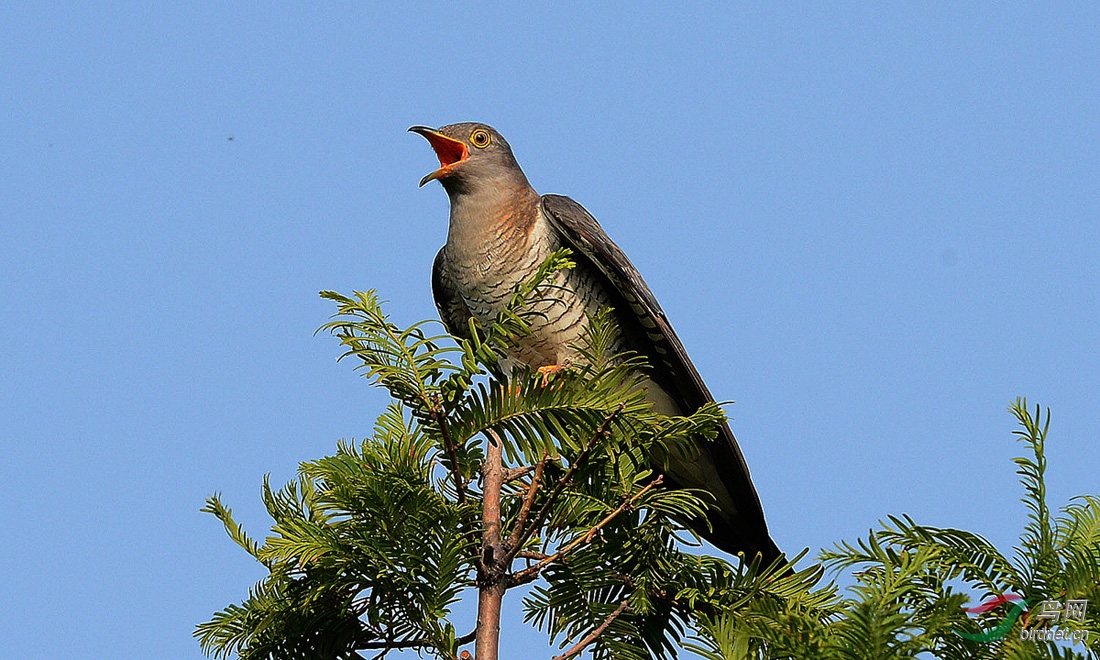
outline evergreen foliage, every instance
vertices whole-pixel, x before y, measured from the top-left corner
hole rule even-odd
[[[1037,406],[1032,412],[1021,398],[1009,407],[1021,426],[1015,433],[1030,454],[1014,459],[1030,517],[1012,559],[1002,555],[988,540],[971,532],[918,525],[909,516],[891,516],[875,531],[854,543],[841,542],[818,558],[836,573],[849,570],[855,581],[848,596],[829,603],[824,618],[774,610],[757,601],[702,622],[703,633],[692,648],[709,660],[760,659],[849,659],[937,658],[943,660],[1077,658],[1100,658],[1100,497],[1080,496],[1062,510],[1062,516],[1052,519],[1046,499],[1045,474],[1045,444],[1051,415]],[[999,628],[1010,608],[1001,606],[974,618],[963,611],[970,594],[979,594],[981,600],[1006,594],[1021,595],[1034,614],[1042,601],[1088,600],[1085,621],[1059,621],[1057,625],[1067,630],[1090,631],[1088,646],[1021,639],[1021,630],[1048,629],[1050,623],[1032,615],[1013,620],[1002,637],[985,642],[966,638]]]
[[[804,658],[1096,658],[1100,643],[1100,497],[1078,497],[1053,518],[1046,502],[1044,445],[1050,418],[1018,401],[1012,406],[1029,456],[1015,459],[1030,516],[1014,558],[1008,559],[976,533],[920,526],[906,516],[891,517],[867,537],[821,553],[819,562],[799,570],[699,555],[684,520],[699,519],[710,501],[704,492],[664,489],[649,457],[694,452],[690,438],[715,434],[725,415],[713,404],[682,418],[655,414],[639,386],[647,367],[637,355],[609,355],[617,329],[606,312],[595,317],[581,349],[585,360],[549,378],[520,371],[502,375],[499,364],[506,346],[527,332],[531,304],[553,293],[553,273],[572,265],[564,251],[551,257],[536,276],[517,289],[507,309],[487,328],[471,322],[469,341],[429,335],[425,323],[402,329],[388,319],[375,293],[321,293],[338,306],[334,320],[321,328],[336,336],[370,381],[394,399],[362,442],[341,442],[334,455],[301,464],[297,480],[276,491],[264,480],[261,497],[274,523],[262,544],[248,536],[215,494],[203,509],[221,520],[231,538],[269,571],[241,604],[227,607],[194,631],[204,651],[215,657],[343,659],[380,656],[399,648],[449,660],[477,638],[480,660],[490,656],[484,631],[458,631],[449,619],[456,602],[477,591],[483,622],[508,588],[533,584],[524,601],[525,617],[563,649],[562,659],[589,652],[594,658],[673,658],[685,647],[709,660]],[[1019,628],[1044,625],[1034,619],[1018,619],[1002,640],[978,643],[959,635],[994,628],[1007,607],[973,619],[962,610],[969,593],[1022,595],[1032,605],[1044,600],[1089,599],[1087,620],[1064,625],[1091,631],[1090,651],[1019,639]],[[852,572],[855,583],[846,596],[823,577],[826,569]]]

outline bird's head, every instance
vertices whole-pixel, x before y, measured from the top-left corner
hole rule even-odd
[[[408,130],[419,134],[428,140],[439,160],[441,166],[420,180],[420,187],[433,180],[439,180],[449,194],[469,192],[475,192],[481,187],[487,185],[497,189],[510,186],[529,187],[527,180],[504,138],[492,127],[481,123],[466,122],[448,125],[438,129],[421,126],[412,126]]]

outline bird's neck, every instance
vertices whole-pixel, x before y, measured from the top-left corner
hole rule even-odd
[[[477,191],[456,191],[450,195],[450,218],[447,244],[448,254],[458,262],[479,260],[505,247],[511,249],[518,243],[528,241],[531,233],[538,221],[540,196],[527,182],[497,185],[481,185]]]

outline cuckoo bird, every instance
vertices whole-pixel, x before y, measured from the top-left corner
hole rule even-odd
[[[519,339],[504,361],[534,369],[563,364],[575,358],[574,346],[584,333],[589,317],[603,307],[611,307],[621,333],[619,349],[638,352],[651,363],[646,392],[658,412],[670,415],[690,414],[714,399],[640,273],[584,207],[566,196],[538,194],[531,186],[504,138],[492,128],[480,123],[458,123],[434,129],[418,125],[408,129],[428,139],[441,165],[421,180],[420,186],[437,179],[450,197],[448,240],[435,257],[432,275],[433,295],[443,322],[452,335],[467,337],[471,316],[488,325],[506,305],[515,287],[531,277],[550,254],[563,246],[570,249],[577,267],[562,272],[552,303],[530,322],[531,334]],[[716,440],[698,439],[696,454],[689,459],[670,458],[662,468],[670,486],[703,489],[714,497],[708,525],[698,520],[690,526],[725,553],[760,554],[766,564],[782,556],[770,537],[760,503],[743,456],[729,427],[724,424]]]

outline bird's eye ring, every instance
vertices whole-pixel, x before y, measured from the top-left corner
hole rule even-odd
[[[488,146],[490,142],[490,136],[488,132],[482,129],[477,129],[470,135],[470,141],[475,147],[484,148]]]

